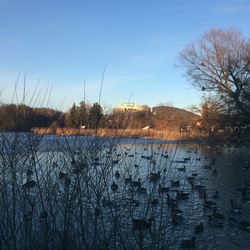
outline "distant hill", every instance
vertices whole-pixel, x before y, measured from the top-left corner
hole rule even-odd
[[[166,106],[158,106],[152,108],[152,112],[153,116],[154,126],[158,128],[173,127],[177,127],[184,128],[193,124],[193,122],[199,118],[199,116],[189,111],[182,109],[174,107]]]
[[[152,112],[156,114],[156,115],[169,117],[174,115],[175,116],[183,116],[187,118],[188,120],[189,118],[194,119],[199,118],[199,116],[198,115],[184,109],[176,108],[178,107],[162,106],[157,106],[152,108]]]

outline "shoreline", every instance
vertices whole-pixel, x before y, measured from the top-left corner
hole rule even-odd
[[[206,140],[207,136],[196,133],[198,132],[190,131],[186,132],[182,132],[175,130],[170,130],[164,129],[166,130],[146,129],[108,129],[104,128],[94,129],[87,129],[65,128],[31,128],[31,132],[38,134],[45,135],[54,135],[83,136],[87,136],[110,137],[118,137],[122,138],[141,139],[150,139],[174,141],[190,141],[203,142]]]
[[[93,129],[87,129],[65,128],[45,128],[37,127],[31,129],[30,132],[37,134],[43,135],[74,136],[96,136],[102,138],[106,137],[134,139],[157,140],[172,142],[192,143],[197,143],[214,144],[218,145],[220,144],[237,145],[235,146],[244,145],[250,145],[250,139],[248,136],[244,139],[238,140],[232,137],[226,137],[218,135],[214,135],[214,136],[203,133],[200,133],[196,131],[192,131],[182,132],[175,130],[168,129],[160,130],[155,129],[151,128],[146,130],[144,129],[109,129],[105,128]]]

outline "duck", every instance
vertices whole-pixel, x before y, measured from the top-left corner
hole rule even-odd
[[[205,201],[206,201],[207,197],[206,189],[200,189],[202,190],[198,190],[199,196],[199,197]]]
[[[132,180],[132,176],[130,174],[129,177],[125,177],[124,180],[125,180],[125,184],[127,184],[131,182]]]
[[[194,237],[191,238],[193,239],[185,239],[181,241],[181,249],[195,249],[195,242],[196,238]]]
[[[231,208],[230,211],[232,214],[240,215],[241,217],[241,210],[240,209],[242,208]]]
[[[196,176],[188,176],[187,178],[188,182],[192,185],[194,185],[195,177]]]
[[[113,206],[113,202],[111,200],[107,199],[106,198],[105,196],[102,200],[102,203],[103,207],[112,207]]]
[[[239,222],[234,218],[230,217],[228,220],[229,224],[232,226],[237,226],[238,227],[239,226]]]
[[[81,171],[82,170],[80,166],[75,166],[77,167],[73,167],[72,172],[74,174],[79,174]]]
[[[216,203],[212,201],[208,200],[205,200],[204,203],[204,207],[207,208],[212,208],[216,206]]]
[[[24,213],[23,217],[25,221],[30,221],[31,222],[32,221],[33,211],[32,209],[31,211],[29,211],[25,213]]]
[[[216,190],[213,196],[214,199],[218,199],[219,197],[219,192]]]
[[[63,179],[67,177],[67,174],[61,171],[59,173],[59,179]]]
[[[150,164],[154,164],[155,165],[156,164],[156,160],[155,159],[151,159],[150,162]]]
[[[242,229],[250,232],[250,222],[244,221],[242,221],[238,223],[240,228]]]
[[[148,220],[137,219],[133,218],[132,220],[133,224],[133,229],[136,230],[146,230],[151,228],[151,224],[154,219],[155,218],[151,218],[147,221]]]
[[[172,214],[172,224],[174,225],[178,225],[183,221],[183,217],[181,213],[176,213],[178,212]]]
[[[220,213],[217,212],[217,208],[215,207],[214,207],[212,216],[214,217],[212,218],[219,219],[224,219],[224,215]]]
[[[144,187],[139,186],[137,189],[137,192],[142,194],[146,194],[147,193],[147,189]]]
[[[119,163],[119,160],[112,160],[112,164],[115,165]]]
[[[250,222],[244,221],[238,222],[240,221],[238,221],[234,218],[230,217],[229,220],[228,219],[230,225],[238,227],[243,230],[249,231],[250,233]]]
[[[101,212],[100,208],[96,207],[95,206],[94,213],[95,217],[100,217],[98,216],[102,213]]]
[[[246,203],[250,203],[250,197],[248,196],[244,196],[243,198],[243,202]]]
[[[34,180],[28,180],[25,184],[24,183],[22,187],[25,189],[26,188],[31,188],[35,187],[36,183]]]
[[[69,188],[68,187],[70,186],[71,182],[71,181],[70,177],[66,176],[64,179],[64,183],[65,187]]]
[[[179,181],[175,181],[171,180],[171,186],[174,187],[179,187],[180,185],[180,181],[178,180]]]
[[[188,198],[189,194],[188,192],[181,192],[177,190],[177,192],[176,199],[179,200],[184,200]]]
[[[155,206],[159,203],[159,200],[155,198],[154,197],[151,201],[151,203],[154,207]]]
[[[233,200],[232,198],[230,201],[231,207],[230,211],[232,214],[236,214],[241,215],[241,207],[237,206]]]
[[[116,171],[115,176],[117,179],[121,176],[120,175],[119,171]]]
[[[212,157],[210,164],[211,166],[216,164],[216,158],[214,157]]]
[[[133,199],[132,202],[133,206],[135,206],[136,207],[140,205],[140,202],[137,200]]]
[[[186,170],[186,166],[185,165],[182,167],[177,168],[177,170],[181,172],[185,172]]]
[[[74,166],[76,165],[76,163],[75,159],[72,159],[71,161],[71,165]]]
[[[206,186],[199,184],[197,184],[195,185],[191,183],[192,189],[198,191],[206,188],[204,187]]]
[[[111,184],[111,189],[114,193],[115,192],[118,190],[118,185],[113,181],[112,186]]]
[[[181,215],[182,214],[182,210],[180,210],[177,204],[173,204],[170,211],[173,216],[173,214],[176,215]]]
[[[162,185],[160,183],[158,187],[158,192],[161,193],[167,193],[169,191],[169,187],[160,186]]]
[[[130,182],[131,186],[136,187],[140,187],[141,185],[141,180],[139,177],[137,181],[132,181]]]
[[[211,170],[212,168],[212,166],[210,165],[204,165],[203,168]]]
[[[150,174],[150,181],[155,181],[159,180],[161,176],[160,171],[156,172],[158,173],[152,172]]]
[[[42,211],[40,214],[40,221],[45,221],[47,219],[48,215],[49,214],[45,211]]]
[[[190,161],[191,159],[190,155],[189,157],[184,157],[184,162]]]
[[[58,166],[57,162],[55,161],[52,162],[52,167],[55,168]]]
[[[28,178],[32,176],[33,174],[33,170],[29,169],[27,169],[26,174]]]
[[[95,161],[100,161],[100,158],[99,157],[95,157],[94,160]]]
[[[202,222],[201,222],[195,226],[195,230],[194,230],[196,234],[203,232],[204,228],[204,226]]]
[[[177,204],[177,200],[173,198],[170,198],[170,196],[167,192],[167,205],[169,206],[173,206]]]
[[[224,227],[223,222],[223,221],[213,218],[212,215],[208,215],[209,223],[211,225],[219,228],[223,228]]]

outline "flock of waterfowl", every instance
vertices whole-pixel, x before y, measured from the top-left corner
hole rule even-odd
[[[226,227],[245,232],[250,234],[250,226],[249,217],[246,221],[242,215],[246,208],[250,208],[250,184],[247,182],[236,188],[239,195],[237,197],[233,196],[222,205],[221,199],[223,196],[218,188],[218,179],[217,178],[223,174],[217,161],[221,153],[219,149],[215,147],[213,150],[213,155],[209,156],[200,154],[202,145],[195,145],[192,149],[188,149],[180,154],[178,148],[168,150],[162,145],[152,147],[150,146],[143,146],[139,151],[137,146],[125,146],[119,149],[108,150],[100,156],[96,156],[92,160],[92,164],[101,170],[105,164],[110,163],[109,174],[106,181],[107,187],[101,199],[101,204],[97,203],[95,209],[97,217],[110,211],[115,211],[117,222],[120,218],[121,224],[123,220],[122,216],[126,218],[126,222],[134,234],[138,234],[142,245],[145,237],[148,241],[151,235],[158,232],[163,231],[163,237],[169,238],[173,236],[171,232],[179,231],[178,240],[172,240],[173,249],[194,249],[203,244],[200,242],[204,233],[213,230],[222,230]],[[74,159],[71,163],[72,167],[72,174],[78,175],[88,165],[80,166]],[[58,173],[59,180],[64,180],[65,185],[70,185],[70,175],[63,170]],[[28,189],[33,188],[37,183],[29,177],[23,185],[23,189]],[[188,226],[189,230],[186,232],[183,228]],[[54,167],[58,164],[53,161]],[[167,248],[172,249],[170,244]]]
[[[161,146],[150,151],[146,147],[140,152],[131,153],[131,148],[125,148],[123,154],[133,160],[130,160],[130,168],[124,168],[120,162],[119,158],[124,161],[124,158],[120,158],[121,153],[117,153],[116,158],[112,163],[114,168],[112,182],[110,186],[110,191],[115,194],[122,193],[126,190],[128,199],[134,211],[131,212],[132,229],[136,231],[147,231],[151,232],[153,223],[159,223],[157,217],[157,210],[163,209],[168,216],[168,221],[173,227],[178,228],[187,223],[190,218],[186,218],[187,210],[186,202],[192,206],[192,203],[198,202],[202,204],[202,212],[204,216],[193,226],[192,235],[188,234],[190,239],[184,237],[180,242],[180,247],[184,249],[193,249],[197,246],[196,242],[207,227],[222,229],[226,226],[232,227],[237,230],[242,230],[250,233],[250,222],[241,219],[243,204],[250,203],[250,185],[243,186],[238,190],[241,194],[242,198],[237,204],[232,196],[229,203],[224,207],[219,206],[220,194],[217,189],[212,190],[210,186],[208,191],[203,177],[199,171],[206,170],[207,178],[211,178],[216,184],[218,174],[220,174],[220,168],[217,164],[217,155],[221,153],[215,148],[215,155],[210,158],[207,156],[201,157],[197,157],[197,152],[202,145],[196,145],[194,151],[187,150],[184,157],[177,159],[175,158],[179,156],[170,156],[167,151],[163,151]],[[112,207],[115,203],[115,198],[120,196],[109,194],[109,199],[103,198],[103,207]],[[146,213],[140,212],[136,214],[136,210],[141,207],[141,212],[146,206],[151,207],[151,212]]]

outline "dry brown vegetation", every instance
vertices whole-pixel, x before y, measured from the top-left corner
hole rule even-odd
[[[196,131],[192,131],[180,132],[180,130],[174,129],[169,130],[165,129],[166,130],[148,129],[108,129],[100,128],[96,130],[94,129],[87,129],[65,128],[32,128],[32,132],[39,134],[45,135],[45,134],[68,135],[94,136],[97,135],[100,137],[117,137],[140,138],[147,138],[165,140],[198,140],[206,138],[206,134],[202,134]]]

